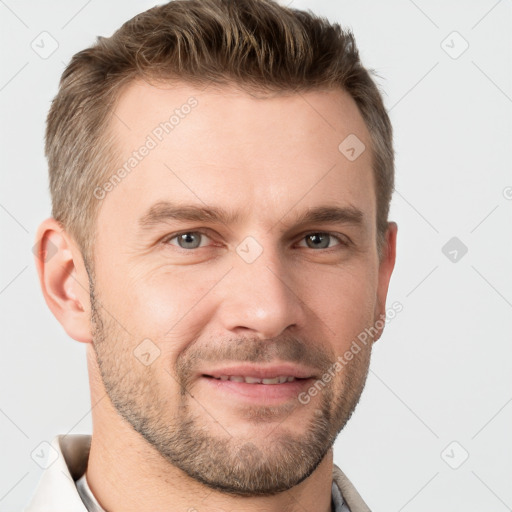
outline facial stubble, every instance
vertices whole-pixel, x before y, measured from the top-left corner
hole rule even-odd
[[[185,350],[177,358],[173,375],[156,364],[145,366],[134,357],[133,350],[138,343],[127,342],[127,334],[110,315],[102,315],[102,306],[95,296],[93,281],[90,275],[91,320],[94,350],[104,387],[117,413],[167,461],[190,477],[212,489],[231,495],[243,497],[273,495],[291,488],[306,479],[318,466],[351,416],[358,402],[366,380],[371,349],[363,350],[348,364],[343,367],[341,377],[324,384],[316,402],[303,405],[298,401],[277,407],[239,408],[237,417],[244,422],[272,424],[271,432],[263,439],[250,439],[231,434],[225,425],[220,435],[211,432],[215,414],[197,400],[190,391],[197,362],[207,360],[244,361],[259,362],[276,359],[314,365],[324,372],[333,365],[333,355],[295,338],[288,336],[275,342],[243,339],[221,345],[222,351],[202,348]],[[287,420],[294,422],[294,412],[310,406],[311,418],[300,435],[292,433],[286,426]],[[180,386],[175,395],[174,411],[171,417],[164,413],[170,410],[168,389],[161,386],[163,371]]]

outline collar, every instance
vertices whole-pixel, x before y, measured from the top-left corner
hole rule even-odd
[[[43,473],[31,501],[24,512],[88,512],[77,491],[75,482],[86,470],[91,441],[91,435],[58,435],[51,441],[51,446],[58,455],[56,459]]]

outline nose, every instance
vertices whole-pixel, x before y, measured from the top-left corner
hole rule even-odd
[[[305,320],[305,304],[300,287],[299,280],[294,279],[293,272],[282,260],[277,252],[267,249],[251,264],[234,254],[234,267],[222,284],[221,294],[218,312],[222,328],[236,335],[245,335],[258,336],[262,339],[269,339],[280,335],[289,328],[300,328],[304,326]]]

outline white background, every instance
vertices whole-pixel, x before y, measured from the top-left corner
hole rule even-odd
[[[395,131],[397,185],[390,218],[399,223],[398,256],[388,302],[401,301],[404,310],[391,322],[375,348],[366,390],[353,418],[335,443],[335,459],[374,511],[504,511],[512,508],[512,271],[512,174],[511,170],[512,124],[512,5],[510,1],[340,0],[293,0],[291,7],[308,8],[354,30],[365,66],[375,69]],[[50,441],[58,433],[91,433],[90,404],[84,345],[70,339],[49,311],[41,295],[31,252],[37,226],[50,212],[46,163],[43,152],[44,120],[65,65],[74,53],[92,44],[97,35],[108,36],[126,20],[153,5],[151,1],[65,0],[49,2],[0,0],[2,64],[0,68],[1,152],[0,224],[1,228],[0,296],[2,348],[0,362],[0,511],[20,510],[28,501],[42,472],[29,454],[43,441]],[[45,30],[59,43],[56,51],[44,60],[30,45]],[[454,236],[469,249],[453,263],[441,249]],[[469,457],[457,470],[449,466],[459,465],[467,451]],[[470,47],[455,59],[467,43]]]

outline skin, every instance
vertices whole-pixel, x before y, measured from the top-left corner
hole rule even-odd
[[[53,219],[44,220],[36,234],[43,252],[51,241],[57,251],[49,260],[36,259],[45,301],[71,338],[86,343],[92,403],[93,433],[87,475],[88,483],[101,505],[108,511],[163,510],[232,510],[261,511],[330,510],[333,455],[331,445],[356,405],[365,383],[372,343],[367,345],[305,406],[294,397],[280,402],[253,401],[212,387],[202,375],[212,367],[245,358],[258,364],[293,361],[309,367],[319,378],[353,340],[385,314],[388,287],[395,261],[397,225],[390,221],[381,260],[376,249],[376,199],[371,164],[370,135],[353,100],[343,90],[317,91],[260,98],[229,86],[201,90],[186,83],[170,86],[133,82],[122,92],[116,107],[117,121],[110,126],[126,159],[169,114],[193,96],[199,104],[101,201],[91,280],[75,240]],[[141,232],[138,219],[158,200],[228,208],[241,214],[237,222],[225,223],[168,220]],[[362,212],[361,223],[319,222],[297,225],[295,220],[305,209],[324,205],[356,208]],[[337,147],[350,134],[355,134],[368,148],[354,161],[347,160]],[[235,250],[250,235],[263,251],[249,264]],[[181,248],[174,234],[193,232],[202,245],[193,249]],[[309,244],[307,234],[327,232],[341,238],[327,237],[328,249]],[[159,356],[146,366],[133,353],[146,339],[146,349]],[[267,471],[280,476],[281,483],[257,481]],[[182,446],[187,424],[196,444]],[[180,446],[186,452],[182,461],[171,460]],[[238,473],[230,479],[222,472],[236,465]],[[312,445],[302,458],[293,451]]]

